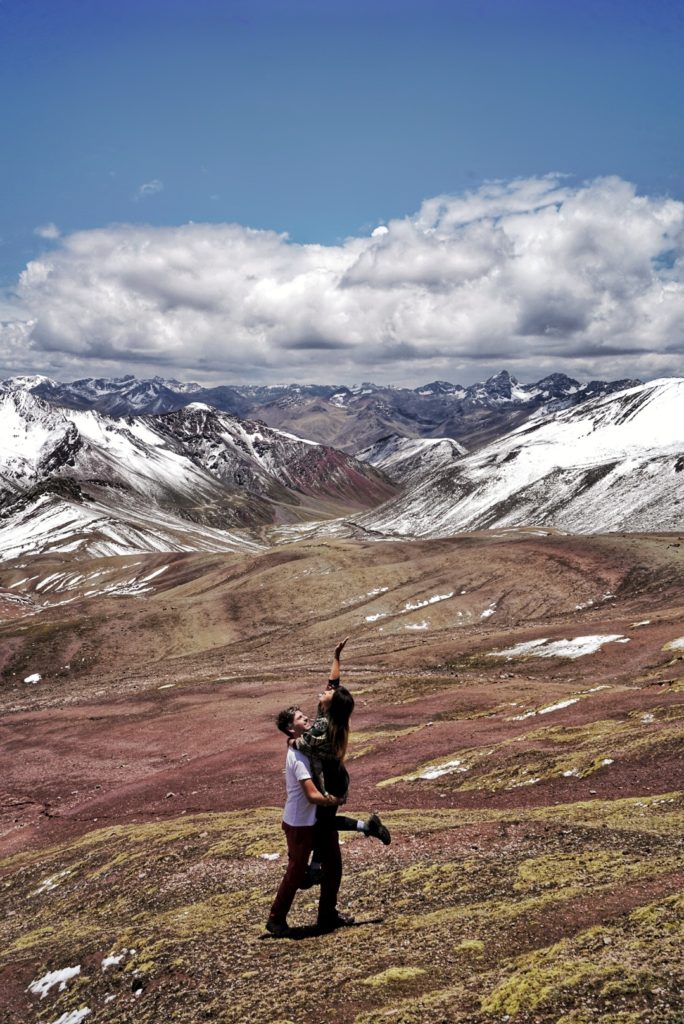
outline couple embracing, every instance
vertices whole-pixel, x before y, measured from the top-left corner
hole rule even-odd
[[[319,930],[327,932],[353,923],[353,919],[340,914],[337,909],[337,897],[343,872],[338,837],[339,831],[360,831],[389,845],[391,834],[374,813],[366,821],[336,814],[338,807],[346,801],[349,779],[344,763],[349,734],[349,722],[355,702],[350,692],[340,684],[340,657],[348,637],[335,648],[330,676],[325,690],[320,694],[317,716],[312,726],[299,707],[292,706],[279,713],[276,726],[289,737],[285,769],[286,797],[282,825],[287,841],[288,865],[266,923],[266,929],[275,937],[287,937],[290,932],[286,919],[298,889],[321,883],[317,925]]]

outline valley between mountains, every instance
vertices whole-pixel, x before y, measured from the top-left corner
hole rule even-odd
[[[346,450],[298,435],[293,425],[211,407],[204,395],[173,410],[111,413],[45,400],[34,379],[7,383],[0,397],[0,701],[0,1017],[9,1024],[178,1021],[373,1024],[674,1024],[684,1016],[681,944],[684,937],[684,554],[682,380],[632,383],[576,399],[577,381],[551,397],[500,376],[465,395],[443,382],[424,388],[469,429],[439,435],[424,406],[425,432],[365,431]],[[355,914],[357,924],[325,936],[314,934],[316,890],[300,893],[290,916],[294,940],[265,939],[263,925],[285,864],[281,819],[284,743],[273,725],[277,710],[295,701],[312,714],[335,641],[349,634],[342,676],[356,698],[348,765],[353,784],[345,813],[379,812],[393,833],[390,847],[354,834],[345,837],[341,909]],[[311,415],[311,402],[355,404],[356,392],[269,398]]]

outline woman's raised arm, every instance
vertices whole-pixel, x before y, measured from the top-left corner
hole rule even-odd
[[[340,678],[340,659],[341,653],[349,639],[348,635],[335,647],[332,664],[330,671],[329,680],[330,683],[338,683]]]

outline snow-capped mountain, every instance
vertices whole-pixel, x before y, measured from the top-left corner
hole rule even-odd
[[[206,403],[217,410],[264,421],[269,425],[353,453],[394,432],[409,437],[452,437],[472,450],[510,431],[540,408],[562,408],[636,385],[639,381],[593,382],[584,384],[556,372],[533,384],[521,384],[505,370],[484,381],[467,387],[439,380],[415,389],[376,385],[368,381],[355,386],[305,385],[245,385],[210,387],[160,378],[138,380],[130,375],[110,380],[90,378],[63,384],[44,377],[14,378],[0,383],[0,390],[26,389],[54,404],[74,409],[91,409],[117,416],[157,414],[178,410],[194,402]]]
[[[584,385],[562,374],[554,374],[535,384],[522,385],[505,370],[483,382],[466,387],[442,381],[414,389],[383,387],[367,384],[354,389],[341,387],[328,396],[320,389],[313,395],[306,387],[285,391],[259,407],[257,416],[272,425],[356,453],[391,433],[409,437],[451,437],[471,450],[507,433],[542,408],[560,408],[581,403],[591,397],[614,392],[639,383],[638,381],[594,382]]]
[[[339,451],[267,426],[263,423],[239,419],[200,403],[193,403],[183,410],[155,419],[154,428],[171,443],[180,443],[187,453],[214,477],[233,488],[240,488],[290,504],[304,496],[335,501],[348,506],[367,507],[376,504],[394,489],[374,471],[354,458]],[[128,421],[135,427],[136,418]]]
[[[368,528],[387,533],[438,537],[475,529],[529,525],[547,525],[575,532],[678,530],[684,527],[684,379],[667,378],[591,400],[576,407],[536,417],[512,433],[457,461],[451,469],[434,471],[418,487],[355,521]]]
[[[73,409],[94,410],[114,416],[147,415],[161,414],[181,408],[194,401],[212,399],[211,404],[218,408],[238,414],[244,414],[253,405],[232,388],[226,387],[207,389],[196,383],[183,383],[158,377],[140,380],[129,374],[119,378],[87,378],[68,383],[61,383],[45,378],[35,378],[36,384],[23,383],[27,378],[14,378],[3,382],[5,389],[14,389],[16,384],[53,404]]]
[[[177,540],[169,550],[183,550],[198,543],[198,532],[190,523],[218,530],[229,530],[329,515],[376,505],[396,492],[390,483],[373,469],[340,452],[197,404],[167,416],[114,419],[95,412],[53,407],[25,390],[6,390],[0,399],[0,533],[22,531],[27,523],[42,536],[47,519],[51,530],[68,522],[72,534],[95,522],[100,535],[107,517],[117,520],[116,534],[139,540],[141,532],[153,533],[146,550],[163,550],[164,538],[191,530],[194,538]],[[207,535],[210,550],[235,546],[235,541]]]
[[[368,463],[381,471],[390,479],[405,486],[420,483],[429,473],[453,468],[454,462],[466,454],[466,449],[451,438],[407,438],[396,434],[382,439],[357,454],[357,460]]]
[[[53,480],[49,485],[14,501],[0,511],[0,560],[9,560],[26,554],[55,553],[79,553],[94,557],[127,555],[148,552],[198,551],[217,552],[259,550],[263,547],[244,531],[221,529],[189,521],[181,516],[152,504],[146,504],[103,492],[98,501],[77,486]]]

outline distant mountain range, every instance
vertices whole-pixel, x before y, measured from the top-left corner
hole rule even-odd
[[[0,393],[0,551],[24,550],[22,535],[45,535],[45,543],[66,550],[88,550],[111,553],[135,550],[235,547],[243,543],[237,536],[223,537],[220,531],[252,530],[252,545],[255,530],[264,525],[330,517],[377,505],[396,493],[396,488],[369,465],[339,451],[194,403],[170,415],[112,418],[93,411],[78,411],[54,407],[27,390],[19,388]],[[205,546],[198,526],[209,528]]]
[[[356,525],[377,534],[442,537],[465,531],[516,526],[550,526],[575,533],[618,531],[665,531],[684,530],[684,379],[667,378],[587,401],[578,406],[544,415],[537,414],[511,433],[445,467],[430,470],[419,483],[382,506],[355,518]]]
[[[35,378],[6,380],[0,388],[0,559],[40,551],[118,554],[160,550],[233,550],[296,539],[305,530],[327,535],[446,537],[462,531],[521,526],[548,526],[573,532],[684,530],[684,379],[670,378],[617,390],[618,383],[578,386],[557,375],[524,389],[504,372],[458,397],[456,387],[440,381],[414,392],[388,388],[332,389],[328,397],[312,396],[313,388],[251,389],[281,393],[261,410],[289,412],[300,428],[317,402],[319,424],[343,415],[358,456],[252,419],[242,418],[195,400],[172,412],[111,417],[92,409],[75,409],[45,401],[36,392],[54,384]],[[453,401],[452,414],[471,426],[470,440],[494,434],[494,439],[469,451],[456,439],[389,432],[362,448],[357,439],[397,421],[407,394],[417,403]],[[96,382],[102,397],[114,395],[109,382]],[[499,436],[505,421],[520,423]],[[425,428],[428,417],[410,421]]]
[[[540,409],[551,412],[637,385],[637,380],[579,382],[563,374],[553,373],[533,384],[521,384],[504,369],[487,380],[467,387],[439,380],[414,389],[364,383],[356,387],[322,385],[255,386],[249,385],[209,387],[156,377],[140,381],[132,376],[110,379],[88,378],[64,384],[45,377],[17,377],[0,383],[0,390],[25,390],[55,405],[75,410],[92,410],[118,417],[165,414],[199,402],[236,416],[260,420],[269,425],[348,452],[358,451],[391,434],[412,437],[452,437],[471,451],[506,433]]]

